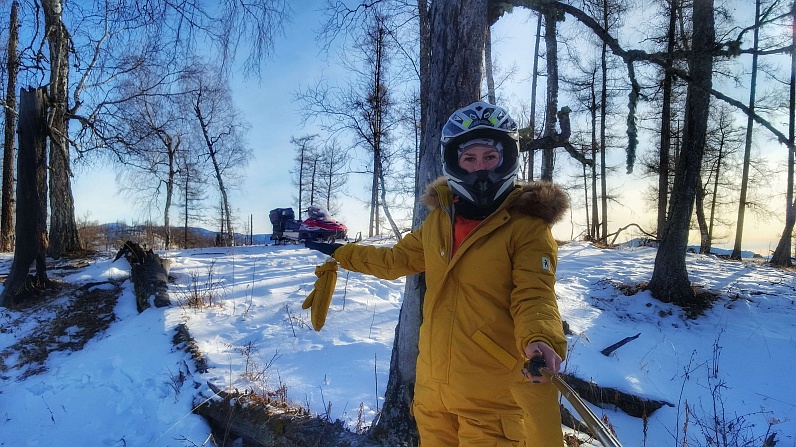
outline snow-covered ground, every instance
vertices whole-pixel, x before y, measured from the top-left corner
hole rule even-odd
[[[393,338],[402,298],[404,281],[385,281],[341,270],[325,327],[320,333],[311,329],[309,314],[300,307],[315,281],[314,269],[325,257],[300,246],[249,246],[160,252],[172,261],[171,307],[136,312],[130,280],[121,283],[122,290],[111,326],[79,350],[51,352],[39,373],[31,375],[28,367],[13,367],[22,355],[10,349],[51,317],[60,299],[51,300],[49,306],[16,311],[0,308],[0,350],[8,367],[0,369],[0,446],[181,446],[210,445],[208,423],[191,411],[196,402],[212,397],[207,381],[229,390],[261,392],[286,387],[289,399],[315,413],[344,421],[353,429],[362,406],[364,423],[369,424],[383,404]],[[760,446],[770,432],[777,432],[778,447],[796,447],[796,387],[793,374],[796,357],[796,275],[751,261],[729,262],[713,256],[687,255],[692,282],[723,296],[702,318],[686,319],[681,309],[653,299],[647,291],[626,297],[616,284],[633,285],[650,279],[656,251],[644,246],[602,250],[585,243],[571,243],[560,248],[557,291],[561,313],[573,331],[566,371],[601,385],[669,403],[649,417],[647,424],[616,409],[591,406],[597,414],[607,416],[624,447],[686,446],[709,446]],[[114,289],[109,279],[125,279],[129,273],[128,262],[107,257],[78,270],[50,270],[50,276],[77,285],[103,281],[91,288]],[[208,373],[198,373],[188,355],[171,344],[176,326],[186,324],[210,366]],[[606,357],[599,351],[636,333],[640,336]],[[9,272],[11,255],[0,258],[0,275]],[[79,328],[66,328],[58,343],[66,342]],[[187,303],[198,296],[207,304],[200,309]]]

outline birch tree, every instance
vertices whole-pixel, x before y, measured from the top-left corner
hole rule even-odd
[[[50,108],[48,120],[50,140],[49,157],[49,173],[50,217],[48,254],[57,259],[65,253],[78,251],[82,248],[76,223],[74,208],[74,200],[71,188],[70,146],[68,141],[69,101],[69,73],[70,69],[69,48],[72,44],[71,37],[62,19],[63,5],[61,0],[43,0],[41,4],[45,19],[45,34],[49,49],[49,98]]]
[[[315,141],[319,135],[306,135],[301,137],[291,137],[291,144],[295,147],[296,155],[294,159],[296,164],[292,171],[293,177],[293,185],[296,186],[296,196],[299,219],[304,206],[305,193],[308,187],[312,190],[312,168],[318,157],[318,149]],[[311,199],[307,206],[312,205]],[[313,195],[311,190],[309,196]]]
[[[366,24],[359,37],[359,41],[341,62],[353,76],[345,86],[330,86],[326,80],[320,80],[314,85],[296,93],[296,99],[304,104],[304,120],[317,119],[324,130],[336,138],[341,132],[352,138],[353,144],[368,154],[366,166],[362,171],[368,173],[370,186],[368,236],[380,234],[383,213],[394,234],[400,238],[401,232],[390,210],[390,204],[386,194],[388,182],[392,181],[391,174],[385,170],[394,162],[395,152],[391,147],[392,137],[400,122],[396,115],[395,101],[393,97],[390,66],[391,59],[390,18],[377,10],[365,16]]]
[[[209,165],[220,198],[221,208],[221,219],[226,232],[226,243],[234,245],[234,230],[229,191],[251,159],[251,150],[243,138],[250,127],[235,107],[231,98],[231,91],[225,79],[213,73],[217,71],[198,61],[192,64],[192,69],[181,79],[185,94],[180,96],[188,100],[193,114],[193,122],[200,137],[203,161]]]

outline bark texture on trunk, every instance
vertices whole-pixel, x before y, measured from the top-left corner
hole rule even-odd
[[[792,266],[792,236],[796,219],[796,204],[793,199],[794,177],[794,165],[795,159],[793,150],[789,150],[788,159],[788,172],[786,198],[786,213],[785,226],[783,233],[771,258],[771,264],[779,266]],[[789,97],[789,141],[793,146],[796,130],[796,51],[791,53],[791,67]],[[794,0],[791,11],[792,15],[792,42],[796,46],[796,0]]]
[[[713,0],[702,0],[694,3],[693,10],[694,35],[690,63],[690,77],[695,81],[689,85],[687,94],[683,145],[675,175],[667,222],[656,257],[654,269],[649,288],[654,296],[664,302],[670,302],[686,307],[692,303],[694,296],[688,276],[685,259],[690,225],[705,145],[712,79],[713,60],[711,55],[715,40]]]
[[[50,52],[50,113],[48,119],[50,139],[50,152],[49,156],[50,166],[50,242],[48,253],[54,258],[60,258],[63,254],[81,250],[74,209],[74,201],[71,186],[70,149],[68,143],[68,81],[69,67],[68,48],[71,38],[62,20],[62,4],[60,0],[46,0],[41,3],[45,16],[45,30]]]
[[[2,209],[0,213],[0,251],[9,252],[14,249],[14,230],[13,226],[14,204],[14,165],[15,151],[14,139],[16,124],[16,117],[14,112],[16,108],[16,83],[19,64],[19,59],[17,54],[18,32],[18,16],[19,2],[13,1],[9,21],[9,34],[6,60],[8,77],[6,93],[4,137],[3,169],[2,174]]]
[[[7,307],[16,305],[21,303],[41,289],[49,286],[46,270],[45,260],[47,245],[46,220],[47,189],[46,164],[46,93],[45,88],[22,90],[20,98],[19,133],[19,152],[17,160],[17,169],[18,183],[16,193],[17,206],[16,213],[16,243],[13,262],[0,299],[0,305]],[[28,273],[35,260],[36,266],[36,277],[30,277]]]

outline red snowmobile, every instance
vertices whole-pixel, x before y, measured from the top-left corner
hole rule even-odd
[[[347,227],[339,221],[334,220],[324,208],[312,205],[306,210],[308,218],[303,221],[296,220],[293,208],[278,208],[270,211],[269,217],[273,226],[273,231],[270,238],[277,244],[285,244],[293,242],[303,242],[307,240],[316,241],[333,241],[339,239],[347,239]]]

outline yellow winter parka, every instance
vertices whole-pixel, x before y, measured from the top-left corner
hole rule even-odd
[[[422,199],[431,211],[421,227],[389,248],[348,244],[337,249],[333,255],[343,268],[374,275],[384,279],[392,279],[414,273],[425,272],[426,292],[423,303],[416,382],[418,387],[436,388],[441,385],[447,386],[467,401],[454,405],[488,407],[490,411],[519,412],[518,404],[512,396],[511,388],[525,380],[520,371],[524,362],[524,347],[534,341],[544,341],[564,359],[566,352],[566,342],[554,292],[557,246],[549,227],[562,218],[568,206],[568,198],[560,188],[549,182],[532,182],[515,188],[496,211],[484,220],[466,237],[457,251],[452,256],[454,198],[443,177],[430,186]]]

